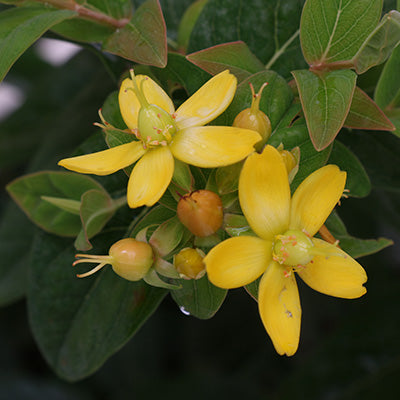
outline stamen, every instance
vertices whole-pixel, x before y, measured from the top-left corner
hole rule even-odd
[[[142,107],[149,107],[149,103],[144,95],[143,88],[143,84],[146,79],[143,79],[140,84],[140,90],[137,84],[133,69],[130,70],[131,79],[133,86],[133,90],[138,99],[141,106]]]
[[[89,271],[85,273],[81,274],[77,274],[76,276],[80,278],[83,278],[91,275],[98,271],[102,268],[108,263],[106,262],[105,262],[98,264],[96,267]]]

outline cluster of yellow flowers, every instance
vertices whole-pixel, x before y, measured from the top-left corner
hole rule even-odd
[[[218,287],[229,289],[247,285],[261,277],[258,288],[258,305],[261,318],[278,354],[294,355],[298,347],[301,321],[301,309],[295,273],[314,290],[330,295],[345,298],[358,298],[367,291],[363,286],[367,278],[364,270],[356,261],[337,246],[314,237],[342,196],[347,175],[334,165],[326,165],[307,177],[291,197],[287,164],[281,152],[269,145],[256,152],[265,135],[256,131],[253,124],[248,130],[242,123],[235,126],[214,126],[206,125],[222,113],[231,102],[236,90],[236,78],[225,70],[211,79],[176,110],[170,98],[150,77],[133,74],[122,82],[119,97],[121,114],[132,135],[132,141],[100,152],[61,160],[60,165],[76,172],[103,175],[109,174],[135,163],[127,186],[127,200],[130,207],[151,206],[158,202],[169,186],[174,174],[175,159],[188,164],[203,168],[221,167],[245,160],[240,174],[238,192],[240,207],[251,229],[251,234],[229,238],[214,246],[204,258],[208,279]],[[75,262],[100,262],[97,270],[107,263],[112,264],[115,271],[128,279],[141,279],[150,267],[151,249],[142,246],[135,256],[135,239],[131,239],[128,245],[133,257],[127,257],[123,246],[114,246],[109,256],[91,256]],[[202,257],[198,254],[182,255],[176,261],[182,268],[189,259],[196,267],[188,277],[202,276],[200,265]],[[130,265],[140,265],[140,274],[126,272]]]

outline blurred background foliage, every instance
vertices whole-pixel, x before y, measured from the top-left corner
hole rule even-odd
[[[396,245],[360,260],[368,273],[367,295],[351,302],[318,294],[300,282],[303,319],[299,352],[292,358],[281,357],[276,354],[262,326],[256,305],[243,289],[230,290],[224,305],[214,318],[206,322],[184,315],[169,295],[150,319],[124,348],[109,359],[98,372],[78,383],[66,383],[53,374],[40,354],[30,332],[25,300],[13,301],[23,297],[23,281],[11,286],[6,301],[14,303],[0,309],[1,328],[0,335],[0,399],[113,400],[132,398],[143,399],[209,398],[287,399],[300,398],[333,400],[386,398],[394,399],[399,397],[400,355],[398,340],[400,322],[398,309],[400,288],[400,253]],[[20,107],[0,121],[1,218],[0,227],[0,246],[17,246],[21,254],[25,254],[38,231],[9,199],[3,188],[6,183],[25,173],[46,169],[54,169],[58,160],[75,149],[83,140],[98,130],[90,122],[98,120],[97,110],[110,92],[117,89],[119,76],[130,64],[111,55],[101,54],[95,47],[84,45],[81,51],[63,65],[54,66],[39,56],[37,44],[27,51],[12,68],[4,82],[18,86],[24,99]],[[339,133],[339,140],[354,152],[366,169],[372,184],[372,193],[364,199],[351,198],[344,201],[338,211],[351,235],[362,238],[389,237],[397,244],[400,238],[400,144],[398,138],[387,132],[347,131]],[[177,2],[161,0],[170,39],[176,39],[178,22],[190,1]],[[382,66],[378,66],[363,74],[358,83],[367,93],[372,94]],[[17,270],[27,268],[27,254],[14,265]],[[396,7],[395,1],[385,1],[385,12]],[[292,69],[293,65],[282,66],[282,74]],[[5,230],[9,220],[13,221],[13,228]],[[11,255],[2,264],[15,262]],[[46,37],[55,39],[56,34],[48,33]],[[15,280],[22,275],[15,273]]]

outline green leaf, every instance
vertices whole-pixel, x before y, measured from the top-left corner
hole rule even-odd
[[[335,239],[339,240],[339,246],[346,252],[354,258],[357,258],[373,254],[393,244],[393,241],[385,238],[371,239],[362,239],[356,238],[348,234],[345,226],[340,218],[335,211],[328,217],[325,223],[326,226],[335,238]]]
[[[328,162],[339,166],[341,170],[347,171],[346,188],[349,192],[347,194],[352,197],[367,197],[371,190],[371,182],[362,164],[352,151],[338,141],[335,141],[333,145],[332,151]]]
[[[175,284],[169,283],[160,278],[155,269],[151,268],[148,272],[143,279],[148,285],[159,288],[174,290],[179,290],[181,289],[181,285],[179,283]]]
[[[389,119],[371,98],[363,91],[356,86],[353,96],[349,112],[344,123],[344,126],[356,129],[381,130],[386,130],[393,131],[395,128]]]
[[[379,24],[366,40],[352,60],[354,64],[356,72],[360,75],[372,67],[383,63],[390,55],[393,49],[397,46],[400,41],[400,12],[393,10],[384,16]]]
[[[141,281],[131,282],[118,277],[109,266],[91,277],[80,279],[76,278],[71,264],[74,258],[75,249],[70,241],[41,233],[35,238],[28,289],[28,305],[29,319],[34,336],[45,359],[60,377],[69,381],[77,381],[91,374],[103,364],[109,357],[123,346],[137,331],[156,309],[165,295],[165,291],[150,287]],[[99,237],[94,244],[96,254],[106,254],[110,245],[124,233],[119,231],[112,235],[108,232],[106,237]]]
[[[194,179],[191,173],[190,168],[187,164],[175,158],[174,163],[175,163],[174,170],[173,178],[172,179],[175,184],[180,188],[188,192],[192,191],[193,190],[194,184]]]
[[[166,28],[160,5],[158,0],[147,0],[135,12],[130,22],[120,29],[117,29],[107,40],[104,44],[104,50],[138,63],[160,67],[165,67],[167,60]]]
[[[300,27],[300,40],[304,56],[309,65],[315,68],[319,68],[324,65],[352,59],[368,36],[373,31],[379,20],[382,8],[382,0],[335,0],[329,1],[311,0],[307,0],[304,6],[301,18]]]
[[[331,150],[331,145],[321,151],[316,151],[310,139],[307,127],[304,118],[297,119],[292,125],[291,118],[297,113],[298,105],[293,105],[286,114],[290,116],[290,118],[284,117],[281,123],[267,143],[277,147],[282,143],[284,145],[284,149],[289,150],[299,145],[300,150],[300,160],[299,169],[291,185],[292,193],[297,187],[306,177],[317,169],[325,165],[329,157]]]
[[[122,117],[120,110],[118,97],[119,93],[118,91],[114,91],[108,95],[101,109],[101,112],[106,122],[117,128],[122,129],[126,129],[127,127]]]
[[[238,42],[227,43],[219,45],[190,54],[186,58],[193,63],[211,74],[215,75],[227,69],[236,76],[239,82],[247,78],[254,73],[264,70],[264,66],[261,62],[251,51],[245,43],[241,41],[236,41]]]
[[[292,71],[298,88],[301,101],[311,139],[314,145],[317,150],[322,150],[328,146],[335,138],[337,134],[342,127],[349,111],[356,82],[357,75],[352,70],[340,70],[316,74],[307,70]]]
[[[252,53],[262,62],[267,65],[267,69],[273,69],[285,77],[290,77],[290,70],[304,68],[305,64],[301,54],[298,25],[303,3],[303,0],[285,1],[248,0],[246,2],[226,0],[208,0],[194,26],[189,42],[188,51],[190,53],[224,43],[241,40],[246,43]]]
[[[41,199],[50,203],[54,205],[63,210],[73,214],[79,215],[80,213],[81,202],[76,200],[67,199],[63,198],[47,196],[41,196]]]
[[[385,65],[376,87],[375,91],[374,98],[377,104],[383,109],[395,107],[400,107],[400,82],[398,74],[400,69],[400,45],[393,50],[393,52],[391,56]]]
[[[18,300],[24,296],[25,292],[28,266],[30,259],[30,249],[33,238],[36,231],[34,225],[27,222],[26,216],[22,213],[14,203],[10,201],[8,205],[4,208],[0,225],[0,257],[1,261],[0,266],[0,306],[5,306]]]
[[[260,109],[270,118],[272,129],[276,129],[275,128],[291,104],[293,96],[290,88],[282,77],[273,71],[263,71],[253,75],[239,84],[234,98],[231,104],[223,115],[215,121],[222,125],[231,125],[237,115],[243,110],[250,107],[252,102],[252,94],[248,83],[252,83],[256,93],[263,83],[268,82],[268,85],[264,88],[260,102]]]
[[[227,292],[227,290],[216,287],[205,276],[197,280],[180,280],[182,287],[181,289],[171,292],[171,295],[183,313],[187,315],[191,315],[200,319],[208,319],[213,317],[220,307],[225,299]]]
[[[400,108],[396,108],[398,109],[388,110],[386,111],[387,115],[393,124],[395,128],[395,130],[391,132],[397,137],[400,138]]]
[[[248,293],[254,300],[258,302],[258,293],[259,285],[261,278],[260,276],[260,278],[245,286],[245,289]]]
[[[61,208],[42,199],[42,196],[46,196],[80,201],[83,194],[87,191],[93,189],[104,191],[101,185],[88,176],[66,172],[47,171],[26,175],[15,180],[7,186],[7,190],[20,207],[33,222],[43,229],[51,233],[63,236],[76,236],[79,232],[81,228],[81,221],[79,216],[66,211]]]
[[[2,81],[6,74],[17,59],[38,39],[50,28],[61,21],[71,18],[77,15],[75,12],[66,10],[50,10],[39,7],[25,7],[21,8],[13,8],[0,13],[0,81]]]
[[[81,198],[80,216],[82,223],[82,228],[77,237],[75,243],[76,249],[85,251],[90,250],[92,246],[88,239],[90,239],[101,231],[114,214],[115,208],[113,201],[105,190],[92,189],[85,192]]]

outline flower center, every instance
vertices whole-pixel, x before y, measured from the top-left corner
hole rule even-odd
[[[149,104],[144,94],[143,87],[144,79],[139,87],[136,81],[136,77],[134,75],[133,70],[131,70],[131,78],[133,85],[133,90],[140,103],[140,108],[138,116],[138,128],[137,137],[142,141],[145,148],[161,145],[166,146],[171,140],[177,129],[173,117],[159,106],[153,104]]]
[[[309,263],[315,255],[312,250],[314,245],[310,238],[304,233],[298,230],[288,230],[282,235],[277,235],[273,249],[273,259],[279,263],[294,267],[295,266],[303,266]]]

